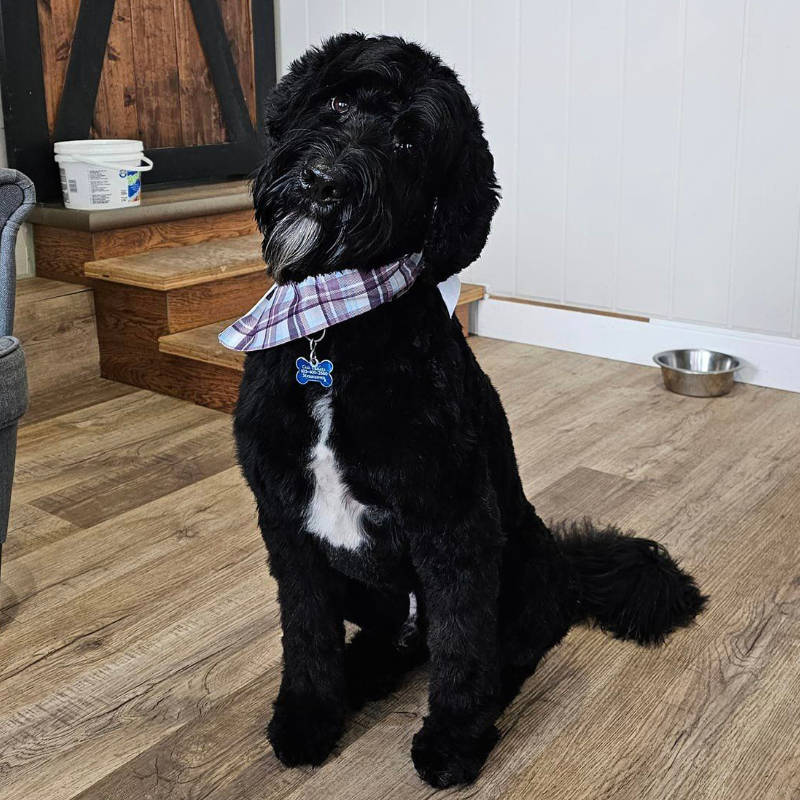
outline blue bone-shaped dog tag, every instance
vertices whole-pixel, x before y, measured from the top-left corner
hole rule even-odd
[[[333,369],[333,363],[329,360],[325,360],[314,363],[303,357],[299,357],[296,361],[297,372],[296,377],[297,382],[304,385],[311,381],[319,383],[322,387],[328,388],[332,385],[333,379],[331,373]]]

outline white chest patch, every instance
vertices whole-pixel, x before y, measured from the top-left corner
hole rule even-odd
[[[364,535],[361,525],[364,506],[353,498],[343,480],[335,455],[329,445],[329,441],[333,420],[330,397],[325,395],[314,403],[312,415],[319,428],[319,437],[310,454],[308,468],[313,477],[314,487],[312,498],[306,513],[306,525],[309,531],[334,546],[355,550],[363,543]]]

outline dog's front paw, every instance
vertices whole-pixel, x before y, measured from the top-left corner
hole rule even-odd
[[[444,788],[456,785],[472,783],[477,777],[489,753],[499,738],[499,732],[495,726],[491,726],[476,737],[453,736],[451,732],[432,726],[427,718],[422,729],[414,736],[411,753],[414,765],[421,778],[435,788]]]
[[[329,707],[313,696],[281,693],[274,706],[274,713],[267,730],[268,738],[278,759],[286,766],[293,767],[305,764],[320,765],[332,751],[341,734],[343,726],[343,713],[341,709]]]

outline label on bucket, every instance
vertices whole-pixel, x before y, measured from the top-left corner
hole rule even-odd
[[[63,167],[59,169],[61,187],[66,204],[69,202],[70,193],[74,193],[78,192],[77,183],[74,179],[68,179],[64,168]]]
[[[135,203],[139,201],[139,196],[141,188],[141,175],[139,171],[127,171],[126,175],[127,179],[127,198],[128,202]]]
[[[111,202],[112,192],[111,182],[109,178],[109,170],[101,167],[96,169],[90,169],[88,173],[91,201],[94,205],[106,205]]]

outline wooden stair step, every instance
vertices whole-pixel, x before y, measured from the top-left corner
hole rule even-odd
[[[238,372],[243,371],[244,354],[223,347],[218,341],[219,333],[234,322],[236,318],[213,323],[189,330],[159,337],[159,349],[162,353]],[[461,290],[457,306],[457,311],[465,310],[471,304],[484,297],[485,289],[482,285],[462,284]]]
[[[61,202],[49,203],[38,203],[32,211],[27,221],[33,224],[95,232],[152,224],[245,210],[252,213],[253,202],[248,181],[239,180],[161,189],[145,186],[143,192],[140,206],[122,209],[102,210],[78,210],[65,208]]]
[[[483,299],[486,293],[486,287],[482,285],[477,284],[461,283],[459,299],[456,305],[457,309],[468,305],[472,303]]]
[[[18,279],[16,292],[14,333],[22,342],[26,358],[29,392],[34,404],[38,395],[60,387],[63,391],[66,386],[99,375],[99,358],[93,295],[90,287],[36,277]]]
[[[266,274],[261,252],[260,234],[249,234],[91,261],[83,268],[94,289],[102,377],[176,396],[216,408],[228,409],[235,399],[238,383],[230,381],[230,373],[217,367],[175,358],[159,350],[159,337],[196,328],[238,314],[251,307],[269,288],[271,281]]]
[[[238,318],[233,318],[228,320],[213,323],[189,330],[159,337],[159,348],[160,352],[175,356],[218,366],[242,372],[245,354],[231,350],[221,345],[218,340],[218,335]]]
[[[135,208],[95,211],[65,209],[60,203],[36,204],[28,220],[33,224],[37,275],[53,279],[86,284],[91,280],[83,273],[85,262],[128,256],[137,253],[196,244],[219,239],[250,235],[257,232],[249,186],[243,181],[229,181],[221,183],[158,190],[145,188],[141,206]]]
[[[208,241],[197,244],[160,249],[124,256],[85,262],[84,271],[86,277],[158,291],[169,291],[227,278],[264,272],[265,268],[261,251],[261,234],[242,236]]]

